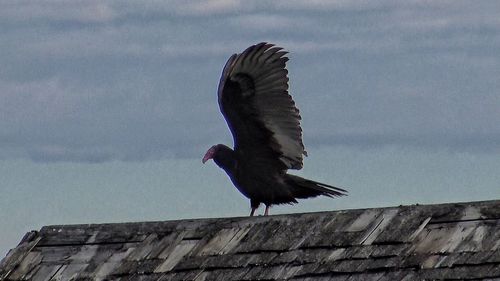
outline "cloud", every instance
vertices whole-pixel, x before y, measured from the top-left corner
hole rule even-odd
[[[243,1],[237,0],[210,0],[206,1],[177,1],[178,6],[177,10],[179,14],[198,15],[213,15],[220,14],[237,11],[243,9]]]
[[[107,22],[116,18],[117,14],[115,10],[107,3],[100,1],[68,1],[60,0],[38,1],[37,2],[21,0],[12,2],[3,2],[0,13],[0,17],[4,20],[19,22],[27,21],[77,21],[91,23]]]
[[[300,22],[300,24],[295,20],[293,18],[280,15],[272,14],[266,14],[260,13],[258,14],[252,14],[240,15],[229,19],[230,23],[238,26],[244,29],[253,29],[261,31],[285,30],[289,30],[300,26],[304,26],[305,22]]]
[[[347,10],[345,9],[354,10],[362,10],[371,9],[377,7],[383,6],[388,1],[379,1],[357,0],[352,1],[346,0],[335,0],[331,1],[325,0],[313,0],[309,1],[305,0],[278,0],[276,5],[281,8],[291,9],[310,10]]]
[[[28,152],[29,157],[36,162],[48,162],[71,161],[80,162],[95,163],[99,163],[111,160],[116,159],[116,155],[113,155],[108,149],[102,148],[93,149],[91,148],[70,148],[65,146],[50,145],[46,146],[32,147]]]
[[[290,51],[289,71],[291,92],[302,112],[306,146],[347,145],[361,148],[388,145],[418,146],[427,149],[440,149],[480,151],[498,151],[500,114],[497,109],[500,105],[498,94],[500,61],[498,52],[500,23],[494,9],[496,1],[470,6],[468,2],[322,1],[172,1],[111,1],[107,2],[83,1],[70,5],[65,1],[19,1],[0,4],[0,20],[3,28],[0,49],[0,158],[26,157],[36,161],[57,161],[98,162],[117,160],[143,161],[173,157],[197,157],[213,143],[231,143],[231,136],[217,106],[216,91],[222,67],[229,56],[256,42],[271,41]]]

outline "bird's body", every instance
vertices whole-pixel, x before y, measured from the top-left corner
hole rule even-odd
[[[266,43],[261,43],[247,48],[243,53],[231,55],[224,68],[218,90],[219,106],[233,135],[234,149],[221,144],[212,146],[204,156],[203,163],[212,158],[218,166],[224,169],[237,189],[251,201],[252,214],[262,202],[266,207],[266,216],[270,206],[276,204],[297,203],[297,198],[307,198],[322,195],[332,197],[345,195],[345,190],[285,173],[290,169],[302,169],[303,155],[307,155],[302,142],[302,132],[299,112],[288,92],[288,79],[285,64],[288,59],[282,49]]]

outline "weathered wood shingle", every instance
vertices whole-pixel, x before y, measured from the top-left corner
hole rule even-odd
[[[158,222],[84,225],[47,226],[38,231],[27,233],[16,248],[10,251],[0,264],[0,280],[229,280],[400,280],[469,279],[500,280],[500,200],[468,203],[404,206],[396,207],[256,217],[186,220]]]

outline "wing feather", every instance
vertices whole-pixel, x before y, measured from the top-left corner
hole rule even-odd
[[[231,56],[224,67],[218,90],[219,104],[222,113],[225,117],[234,139],[235,150],[260,163],[264,163],[283,169],[302,169],[303,155],[307,155],[302,140],[302,130],[300,126],[301,117],[293,99],[288,93],[288,72],[285,67],[288,60],[286,56],[287,52],[281,48],[267,43],[259,43],[248,48],[240,54],[235,54]]]

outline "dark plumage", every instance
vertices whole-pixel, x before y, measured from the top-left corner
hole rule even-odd
[[[287,53],[280,48],[268,43],[261,43],[250,47],[240,54],[233,54],[224,67],[218,90],[218,100],[220,109],[225,118],[232,133],[234,142],[234,150],[222,144],[212,146],[203,157],[203,163],[211,159],[226,172],[237,189],[251,201],[251,217],[261,203],[266,205],[265,215],[267,215],[270,206],[276,204],[297,203],[296,199],[315,197],[321,195],[334,197],[346,195],[346,190],[285,173],[290,169],[302,169],[303,155],[307,156],[302,140],[301,118],[292,98],[288,93],[288,73],[286,69]]]

